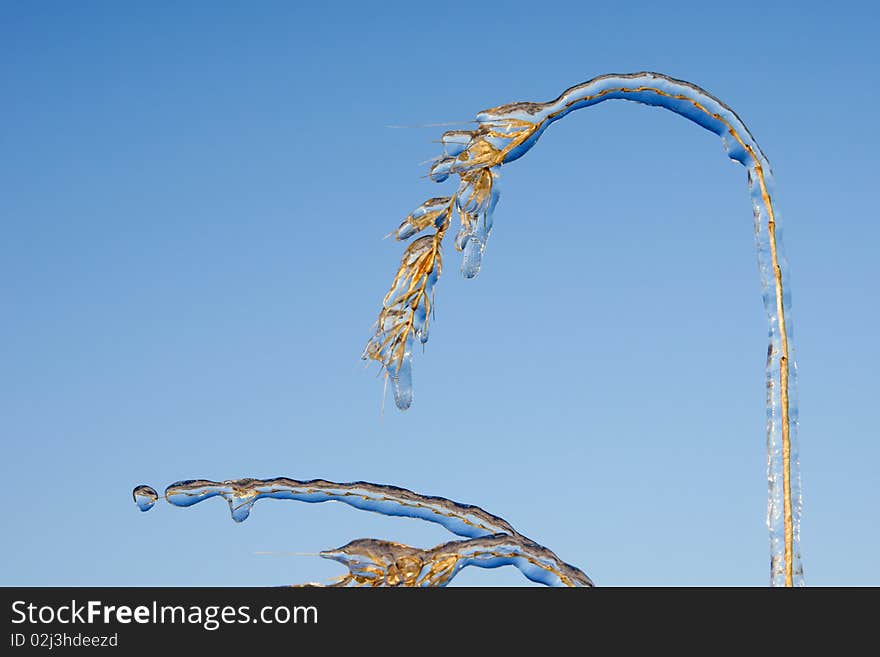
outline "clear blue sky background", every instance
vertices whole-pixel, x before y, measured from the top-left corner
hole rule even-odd
[[[451,244],[437,293],[436,320],[426,352],[415,357],[415,406],[405,414],[381,405],[382,382],[358,360],[399,258],[402,245],[381,239],[424,199],[453,191],[421,177],[443,128],[391,129],[388,125],[470,120],[482,108],[516,100],[544,100],[599,73],[655,70],[701,84],[740,113],[773,163],[793,283],[805,501],[802,542],[808,584],[880,584],[876,409],[878,350],[877,106],[878,12],[875,3],[806,2],[785,10],[766,3],[375,3],[5,3],[0,8],[0,222],[0,424],[5,504],[0,583],[28,585],[272,585],[331,578],[341,566],[309,557],[254,555],[259,551],[315,551],[374,536],[429,547],[452,537],[438,526],[362,513],[341,505],[262,501],[244,525],[234,525],[220,499],[184,511],[163,504],[143,515],[130,502],[134,484],[164,486],[178,479],[285,476],[389,483],[482,505],[606,585],[767,584],[764,382],[766,339],[745,170],[726,159],[718,138],[671,113],[617,101],[579,112],[554,126],[527,157],[504,169],[494,230],[479,278],[465,282]],[[462,572],[457,585],[520,585],[525,579],[510,569]]]

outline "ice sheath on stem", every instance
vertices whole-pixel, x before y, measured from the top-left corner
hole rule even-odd
[[[442,587],[447,585],[457,573],[467,566],[490,568],[512,565],[530,580],[554,587],[592,587],[593,583],[583,571],[561,560],[552,551],[517,532],[507,521],[476,506],[458,503],[442,497],[428,496],[394,486],[364,482],[337,483],[318,479],[303,481],[280,477],[271,479],[238,479],[219,482],[201,479],[176,482],[166,488],[163,499],[177,507],[189,507],[214,497],[221,497],[227,501],[233,520],[240,523],[248,518],[255,503],[261,499],[281,499],[312,503],[335,501],[360,509],[385,515],[415,518],[439,524],[451,532],[466,539],[452,541],[424,550],[393,542],[374,539],[357,539],[340,548],[321,552],[320,556],[340,562],[350,571],[332,586],[369,586]],[[131,494],[140,511],[149,511],[160,497],[152,486],[138,485]]]
[[[477,127],[472,131],[452,130],[442,136],[443,155],[431,167],[430,178],[439,183],[457,174],[460,188],[452,197],[428,201],[407,218],[396,237],[403,240],[426,228],[435,232],[412,243],[385,298],[376,331],[364,350],[364,358],[378,361],[392,380],[397,406],[404,410],[412,404],[412,336],[427,341],[426,321],[433,308],[433,290],[440,272],[440,247],[454,213],[461,226],[454,245],[463,253],[462,273],[469,278],[477,275],[492,225],[492,215],[498,196],[496,180],[499,167],[523,156],[534,145],[549,125],[574,111],[612,99],[627,100],[671,110],[719,136],[729,157],[746,168],[753,210],[759,269],[769,334],[766,371],[767,411],[767,472],[769,488],[767,518],[771,547],[770,584],[789,586],[804,584],[799,543],[801,492],[797,436],[796,368],[793,350],[788,273],[779,235],[779,215],[775,203],[770,165],[753,136],[731,108],[696,85],[653,72],[603,75],[568,89],[550,102],[517,102],[488,109],[476,115]],[[418,244],[421,257],[409,252]]]

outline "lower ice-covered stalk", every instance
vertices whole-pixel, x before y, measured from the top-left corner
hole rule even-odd
[[[671,110],[719,136],[729,157],[746,168],[754,215],[754,225],[763,298],[768,321],[769,343],[766,372],[767,406],[767,469],[769,492],[767,519],[771,543],[771,584],[776,585],[803,585],[799,540],[801,497],[797,440],[796,369],[792,344],[789,282],[779,234],[779,215],[774,202],[770,165],[751,133],[732,109],[700,87],[655,72],[604,75],[568,89],[550,102],[519,102],[487,109],[476,116],[476,129],[448,131],[441,138],[443,152],[430,169],[430,179],[441,183],[450,176],[459,177],[459,188],[453,196],[429,200],[408,217],[397,231],[396,239],[406,239],[425,229],[434,232],[409,244],[389,294],[385,297],[376,332],[364,350],[364,358],[378,361],[392,381],[397,405],[403,410],[412,404],[412,338],[427,341],[427,319],[433,308],[433,289],[440,272],[440,247],[453,214],[457,215],[461,227],[454,245],[463,252],[462,273],[469,278],[478,274],[492,223],[492,214],[498,198],[496,179],[500,167],[526,154],[551,124],[576,110],[614,99],[627,100]]]
[[[442,497],[426,496],[398,487],[364,482],[338,483],[321,480],[300,481],[287,478],[269,479],[243,479],[218,482],[207,480],[190,480],[174,483],[165,489],[164,500],[175,506],[188,507],[216,496],[226,499],[235,522],[246,521],[256,500],[267,498],[313,502],[338,501],[360,509],[392,516],[410,517],[436,523],[467,540],[453,541],[425,550],[379,539],[358,539],[338,549],[321,552],[321,556],[344,564],[350,571],[332,586],[446,586],[460,570],[468,566],[491,568],[512,564],[529,579],[549,586],[588,587],[593,585],[589,577],[577,568],[561,560],[551,551],[520,534],[507,521],[476,506],[461,504]],[[151,486],[139,485],[133,491],[133,498],[142,511],[149,511],[160,497]]]
[[[528,579],[548,586],[561,587],[592,587],[592,581],[580,570],[563,562],[548,549],[520,536],[497,534],[461,541],[453,541],[425,550],[393,542],[374,539],[357,539],[337,549],[322,551],[319,556],[341,562],[350,571],[330,586],[365,586],[442,587],[449,583],[454,576],[468,565],[489,569],[512,564]]]

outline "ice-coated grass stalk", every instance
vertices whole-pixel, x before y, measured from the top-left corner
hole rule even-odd
[[[261,499],[281,499],[312,503],[335,501],[363,510],[390,516],[401,516],[437,523],[465,540],[451,541],[426,550],[388,541],[373,539],[358,539],[336,549],[321,551],[320,556],[342,563],[350,571],[330,586],[365,586],[444,587],[465,567],[493,568],[511,565],[532,581],[555,587],[592,587],[593,583],[583,571],[563,561],[550,550],[517,532],[507,521],[476,506],[458,503],[445,498],[423,495],[399,487],[365,482],[337,483],[319,479],[302,481],[285,478],[241,479],[218,482],[207,480],[190,480],[177,482],[167,487],[162,498],[174,506],[189,507],[214,497],[222,497],[227,501],[233,520],[240,523],[248,518],[255,503]],[[149,511],[161,497],[152,486],[138,485],[132,492],[134,500],[141,511]]]
[[[796,366],[791,341],[791,323],[787,268],[779,236],[779,216],[774,203],[770,165],[759,146],[735,111],[698,86],[657,73],[606,74],[570,88],[550,103],[520,102],[491,108],[478,114],[474,131],[452,130],[442,135],[443,154],[431,166],[430,179],[440,183],[452,175],[459,178],[459,188],[452,196],[429,199],[406,218],[395,233],[401,241],[427,230],[431,233],[410,243],[381,309],[376,331],[364,350],[364,358],[379,361],[391,381],[397,407],[405,409],[412,404],[412,348],[416,339],[425,344],[428,338],[428,319],[433,309],[434,288],[440,273],[440,249],[453,215],[458,216],[460,227],[454,246],[463,253],[462,272],[468,279],[477,275],[492,226],[493,211],[498,199],[497,174],[500,167],[528,153],[549,125],[573,111],[613,99],[627,100],[671,110],[721,137],[727,156],[746,167],[754,217],[754,224],[764,303],[769,325],[769,345],[766,370],[767,402],[767,470],[769,487],[767,521],[771,544],[771,584],[791,586],[804,584],[799,545],[801,498],[797,444]]]

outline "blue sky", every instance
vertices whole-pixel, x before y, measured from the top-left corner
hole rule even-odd
[[[773,164],[792,275],[804,497],[802,547],[808,585],[880,584],[876,415],[878,228],[876,216],[877,7],[868,3],[801,3],[795,11],[747,2],[731,7],[703,3],[523,4],[331,3],[4,3],[1,9],[0,239],[0,471],[9,497],[0,552],[0,585],[269,585],[326,579],[341,573],[339,565],[308,557],[255,555],[260,551],[317,551],[369,536],[430,547],[451,537],[438,526],[362,513],[340,505],[262,501],[246,523],[235,526],[219,499],[185,511],[162,504],[148,514],[137,513],[129,493],[140,482],[160,488],[178,479],[286,476],[388,483],[483,506],[587,572],[599,585],[766,585],[768,578],[763,390],[766,338],[745,172],[726,158],[717,137],[670,113],[617,101],[579,112],[552,127],[527,157],[504,168],[494,230],[477,280],[464,281],[449,243],[430,343],[415,359],[415,404],[405,414],[381,405],[382,382],[358,359],[402,251],[401,245],[382,238],[425,199],[453,191],[422,177],[443,128],[392,129],[388,125],[467,121],[485,107],[518,100],[548,100],[569,86],[603,73],[655,70],[702,85],[740,113]],[[525,579],[510,569],[462,572],[458,585],[520,585]]]

